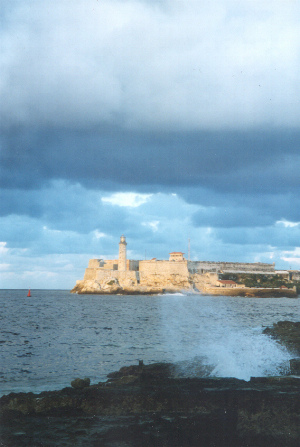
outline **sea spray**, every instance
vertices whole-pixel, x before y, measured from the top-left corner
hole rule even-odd
[[[222,377],[235,377],[240,379],[249,380],[251,376],[263,376],[278,375],[287,373],[289,369],[289,362],[290,356],[287,350],[279,345],[273,340],[262,334],[255,331],[249,331],[232,332],[227,334],[220,340],[215,340],[213,344],[206,346],[205,350],[207,353],[208,362],[215,366],[211,375]]]
[[[182,298],[173,296],[171,302],[170,297],[162,307],[162,311],[165,315],[164,322],[164,334],[172,354],[173,360],[178,363],[178,375],[205,377],[209,375],[220,377],[235,377],[240,379],[249,380],[251,376],[265,376],[285,374],[289,371],[289,363],[290,355],[288,351],[271,338],[262,333],[262,327],[251,327],[251,314],[249,312],[248,325],[242,325],[239,317],[240,311],[240,302],[236,301],[236,307],[231,308],[223,299],[218,302],[215,298],[211,298],[211,304],[206,300],[198,300],[198,307],[191,303],[191,297]]]

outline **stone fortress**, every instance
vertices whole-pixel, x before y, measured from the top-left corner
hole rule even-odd
[[[85,271],[84,280],[78,280],[71,292],[76,293],[117,294],[151,294],[169,292],[213,293],[213,289],[222,288],[230,288],[238,286],[232,281],[220,281],[220,275],[231,273],[240,273],[273,275],[280,273],[274,269],[276,264],[261,263],[214,262],[191,261],[184,258],[184,252],[171,252],[168,260],[158,260],[154,258],[150,260],[127,260],[127,245],[126,238],[122,234],[119,244],[119,255],[118,260],[91,259]],[[289,273],[285,271],[279,274],[288,277]],[[238,285],[239,289],[245,286]]]

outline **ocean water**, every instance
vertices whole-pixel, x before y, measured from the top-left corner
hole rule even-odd
[[[140,359],[146,364],[160,361],[179,362],[178,372],[186,376],[205,375],[224,377],[235,377],[247,380],[252,376],[264,376],[284,373],[288,369],[290,353],[262,332],[263,328],[281,320],[300,321],[300,300],[285,298],[263,298],[215,297],[179,294],[155,296],[115,296],[77,295],[63,290],[32,290],[32,297],[28,299],[26,290],[0,290],[0,395],[12,392],[54,390],[70,385],[70,381],[77,377],[89,377],[93,383],[106,380],[106,375],[126,365],[137,364]]]

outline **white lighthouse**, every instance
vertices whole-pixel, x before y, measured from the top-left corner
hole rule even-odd
[[[127,247],[126,239],[124,235],[122,235],[120,239],[119,246],[119,250],[118,269],[120,271],[126,271],[127,256],[126,255],[126,245]]]

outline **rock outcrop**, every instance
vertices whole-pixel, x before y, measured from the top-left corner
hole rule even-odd
[[[165,293],[167,289],[162,287],[151,285],[153,286],[141,285],[128,285],[123,283],[116,280],[102,283],[102,282],[95,280],[79,280],[71,291],[71,293],[86,294],[95,294],[106,295],[110,294],[114,295],[118,294],[127,295],[149,295]],[[179,291],[173,288],[168,291]]]
[[[195,447],[203,446],[234,447],[256,447],[268,445],[275,447],[298,447],[300,436],[299,379],[294,377],[256,378],[248,382],[230,378],[174,378],[174,365],[165,364],[141,365],[126,367],[110,375],[109,381],[86,387],[66,388],[60,391],[44,392],[39,394],[27,393],[11,394],[0,399],[0,437],[2,445],[7,447],[48,446],[115,446],[150,447],[154,446]]]
[[[78,389],[83,388],[90,386],[90,379],[88,378],[80,379],[82,378],[76,378],[71,382],[71,386]]]
[[[277,322],[272,325],[274,326],[265,328],[263,332],[266,334],[271,336],[275,339],[280,343],[284,345],[295,355],[300,356],[300,322],[282,321]]]

